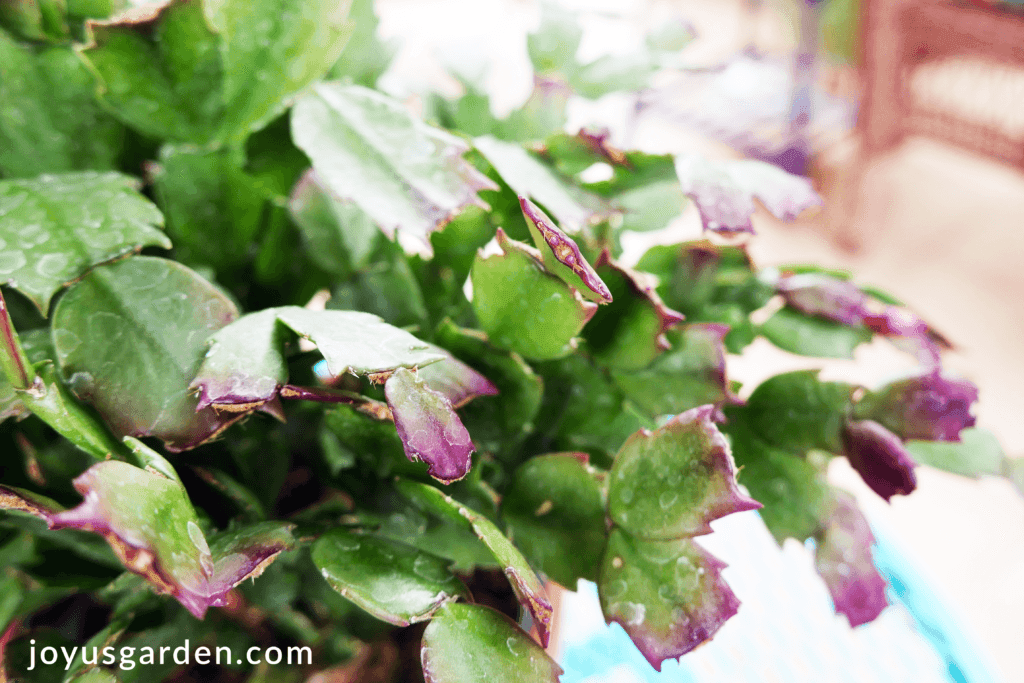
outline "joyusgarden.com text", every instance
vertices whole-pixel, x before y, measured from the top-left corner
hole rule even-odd
[[[256,665],[265,662],[271,665],[312,665],[312,651],[310,647],[291,646],[286,648],[270,647],[265,649],[258,647],[250,647],[243,653],[234,654],[231,648],[223,646],[212,649],[202,645],[192,650],[187,638],[181,646],[137,647],[92,647],[88,646],[60,647],[47,646],[37,650],[34,638],[30,643],[28,671],[34,670],[38,666],[45,667],[61,665],[66,670],[70,670],[77,660],[87,667],[100,665],[117,667],[123,670],[131,670],[137,665],[164,665],[172,662],[177,665],[204,664],[247,664]]]

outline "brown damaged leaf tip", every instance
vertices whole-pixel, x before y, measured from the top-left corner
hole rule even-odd
[[[611,303],[612,296],[607,286],[581,253],[576,242],[554,224],[548,216],[525,196],[519,195],[519,202],[538,247],[544,256],[550,255],[555,260],[546,259],[549,269],[572,286],[580,290],[583,295],[600,303]],[[569,270],[575,278],[566,279],[566,274],[561,267]]]

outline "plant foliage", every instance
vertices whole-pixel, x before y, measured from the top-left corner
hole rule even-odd
[[[153,648],[189,641],[203,646],[309,648],[302,673],[335,672],[345,680],[555,681],[561,669],[543,651],[555,615],[544,582],[596,581],[606,620],[620,623],[655,668],[708,640],[739,608],[718,560],[699,545],[715,518],[757,508],[776,537],[817,540],[819,571],[851,625],[872,620],[885,605],[885,585],[871,561],[871,532],[851,498],[827,484],[826,462],[842,456],[884,497],[913,491],[915,459],[969,476],[1009,471],[996,441],[973,425],[974,386],[941,372],[942,337],[896,301],[838,274],[807,267],[758,270],[740,243],[714,234],[748,232],[758,203],[786,220],[820,201],[807,181],[760,162],[722,162],[618,150],[601,131],[563,132],[566,97],[639,86],[689,34],[656,35],[630,67],[564,58],[580,35],[571,19],[550,15],[528,46],[539,76],[533,97],[507,120],[494,120],[482,92],[429,101],[427,121],[373,87],[391,52],[375,35],[370,1],[176,0],[120,14],[120,1],[25,0],[0,5],[0,555],[0,651],[9,676],[30,681],[130,681],[189,675],[223,681],[296,680],[297,671],[230,661],[196,669],[152,660]],[[920,373],[875,389],[822,380],[812,371],[773,376],[741,401],[726,362],[760,336],[793,353],[842,358],[875,336],[887,337],[922,360]],[[689,200],[698,205],[709,239],[649,249],[634,268],[620,262],[622,234],[667,226]],[[31,649],[46,646],[148,648],[149,666],[27,667]],[[597,163],[611,169],[610,179],[587,183],[582,172]]]

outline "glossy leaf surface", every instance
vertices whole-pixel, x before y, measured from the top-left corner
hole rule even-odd
[[[663,661],[681,656],[713,637],[720,627],[737,612],[740,602],[720,576],[725,564],[711,555],[691,539],[657,541],[637,539],[615,528],[611,533],[602,563],[598,587],[602,610],[608,623],[618,622],[655,669],[661,671]]]
[[[85,48],[85,57],[100,77],[102,96],[121,119],[136,129],[162,139],[202,143],[214,141],[238,142],[268,123],[300,91],[325,74],[338,57],[351,30],[346,20],[350,3],[318,2],[305,3],[297,14],[275,0],[261,0],[257,4],[235,0],[208,0],[202,3],[177,0],[162,6],[146,8],[93,27],[94,42]]]
[[[155,138],[175,141],[203,143],[213,140],[225,111],[220,89],[224,76],[217,35],[204,18],[203,3],[174,0],[166,4],[139,9],[113,22],[96,24],[92,30],[93,42],[84,48],[82,55],[100,79],[100,94],[112,113],[129,126]]]
[[[836,382],[823,382],[817,379],[818,371],[804,370],[775,375],[758,386],[748,400],[745,411],[749,418],[749,426],[767,443],[800,454],[812,449],[821,449],[836,453],[842,450],[841,434],[852,407],[852,385]]]
[[[758,513],[780,545],[787,538],[794,538],[801,542],[819,533],[826,506],[830,499],[830,490],[822,468],[802,455],[780,449],[762,441],[739,422],[739,417],[729,413],[730,431],[734,459],[740,470],[738,479],[763,506]]]
[[[75,487],[86,499],[79,507],[47,516],[48,525],[55,528],[77,528],[102,534],[127,569],[143,576],[160,592],[169,593],[198,618],[202,618],[209,606],[224,605],[226,592],[268,562],[291,543],[291,536],[277,524],[269,524],[225,540],[212,552],[181,482],[165,475],[175,470],[150,450],[151,466],[143,469],[125,463],[110,461],[95,465],[75,480]]]
[[[212,285],[187,268],[172,261],[151,257],[135,257],[94,269],[62,297],[53,315],[52,334],[60,369],[75,394],[95,406],[113,430],[120,435],[154,436],[163,440],[172,451],[190,448],[208,440],[237,418],[219,414],[209,407],[198,411],[198,400],[188,388],[202,361],[207,337],[238,317],[236,307]]]
[[[329,83],[319,85],[295,105],[291,116],[292,134],[297,146],[309,156],[319,179],[337,198],[352,201],[371,217],[384,232],[392,237],[399,229],[426,243],[428,234],[440,228],[465,206],[482,203],[476,193],[483,189],[495,189],[492,183],[461,157],[469,148],[462,140],[413,118],[399,103],[377,92],[361,87]]]
[[[36,368],[39,380],[29,391],[17,393],[22,404],[80,449],[98,459],[124,456],[124,450],[93,412],[79,403],[59,376],[52,362],[43,360]]]
[[[856,346],[871,341],[872,334],[870,330],[860,327],[850,327],[842,323],[822,318],[809,316],[789,308],[781,308],[759,327],[760,333],[781,349],[804,356],[853,359]]]
[[[313,342],[324,356],[331,374],[337,376],[345,373],[364,374],[388,371],[397,367],[412,367],[442,360],[443,356],[407,332],[384,323],[374,315],[351,311],[313,311],[297,307],[284,307],[278,311],[278,319],[297,333]]]
[[[160,211],[138,192],[138,181],[118,173],[83,172],[74,174],[46,175],[32,180],[0,180],[0,281],[17,289],[29,297],[45,315],[54,293],[67,283],[82,276],[90,267],[116,258],[145,246],[171,247],[170,241],[159,227],[164,222]]]
[[[760,504],[740,492],[736,484],[736,468],[726,439],[711,420],[714,412],[714,406],[703,406],[678,415],[653,432],[642,430],[627,440],[618,453],[610,473],[608,512],[613,522],[635,536],[656,540],[662,540],[711,533],[710,521],[735,512],[759,508]]]
[[[663,333],[684,319],[683,315],[666,307],[655,290],[653,283],[643,274],[614,263],[606,250],[596,261],[596,271],[609,288],[613,301],[608,305],[599,307],[585,330],[585,337],[596,361],[617,370],[634,371],[646,367],[670,345]]]
[[[614,372],[615,381],[629,399],[651,416],[674,415],[705,404],[720,404],[731,397],[726,375],[725,349],[722,341],[729,330],[725,325],[713,323],[695,323],[678,331],[672,330],[665,334],[672,346],[645,368],[634,373]]]
[[[750,314],[766,305],[774,294],[774,289],[760,279],[747,251],[742,247],[718,245],[706,240],[698,240],[676,245],[651,247],[640,260],[637,266],[639,270],[651,273],[659,278],[658,292],[667,305],[686,315],[688,322],[709,322],[726,324],[731,328],[724,341],[730,353],[739,353],[754,340],[756,333]]]
[[[450,603],[440,609],[425,630],[421,653],[424,675],[427,683],[490,683],[495,680],[520,681],[524,683],[556,683],[563,671],[553,659],[508,617],[482,605]]]
[[[448,569],[449,562],[413,547],[380,537],[353,533],[342,529],[334,529],[319,539],[313,547],[312,555],[314,563],[334,589],[376,617],[393,624],[404,626],[428,619],[440,606],[466,595],[466,588]]]
[[[553,215],[567,233],[573,234],[578,232],[595,217],[607,211],[599,198],[569,184],[518,144],[499,140],[490,136],[474,138],[473,144],[515,193],[528,198],[540,204]]]
[[[332,196],[318,180],[314,172],[311,170],[305,173],[293,189],[289,198],[289,212],[300,229],[308,247],[311,258],[321,267],[332,274],[343,275],[366,267],[380,232],[368,215],[352,202],[342,201]]]
[[[543,404],[538,416],[538,428],[551,435],[554,448],[569,451],[582,451],[603,456],[609,462],[625,441],[643,426],[648,426],[635,408],[629,404],[623,393],[606,371],[591,360],[577,353],[564,359],[539,365],[538,370],[542,373],[546,388]]]
[[[286,0],[204,0],[203,7],[206,20],[219,37],[219,50],[223,72],[222,99],[224,115],[220,122],[220,139],[229,141],[243,139],[250,133],[261,128],[282,111],[299,92],[324,75],[337,60],[353,29],[347,19],[352,0],[313,0],[296,5]]]

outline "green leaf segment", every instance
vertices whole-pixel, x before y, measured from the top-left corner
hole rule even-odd
[[[44,314],[48,311],[51,298],[62,287],[81,276],[91,267],[148,246],[171,247],[170,239],[159,229],[164,220],[159,210],[139,193],[139,184],[135,179],[118,173],[79,173],[43,176],[29,180],[0,181],[0,281],[28,296]]]

